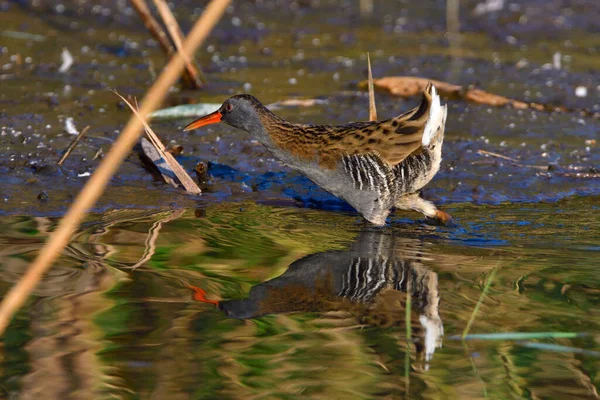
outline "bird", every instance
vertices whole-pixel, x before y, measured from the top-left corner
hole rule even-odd
[[[226,100],[218,110],[194,121],[185,127],[184,132],[212,124],[222,122],[247,132],[271,152],[283,164],[301,173],[323,189],[346,201],[368,221],[377,226],[384,226],[392,208],[417,211],[441,224],[452,224],[450,215],[438,209],[433,203],[422,198],[420,191],[436,174],[440,167],[447,110],[447,105],[442,105],[434,85],[430,81],[424,91],[419,105],[396,117],[380,121],[352,122],[340,125],[316,125],[293,123],[277,116],[252,95],[246,94],[235,95]]]
[[[407,292],[412,298],[411,309],[418,317],[418,324],[413,325],[417,348],[423,350],[426,363],[431,360],[436,348],[441,347],[444,328],[439,312],[440,296],[438,274],[421,262],[426,258],[420,254],[424,250],[423,241],[386,233],[380,230],[362,230],[348,249],[327,251],[307,255],[291,263],[282,275],[252,286],[246,298],[220,300],[207,299],[206,291],[181,281],[187,288],[192,290],[194,301],[212,304],[232,319],[252,319],[267,315],[295,312],[310,312],[347,311],[363,323],[375,326],[398,326],[406,323],[406,311],[399,295]]]

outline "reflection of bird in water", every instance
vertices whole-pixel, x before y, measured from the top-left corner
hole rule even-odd
[[[440,347],[443,334],[443,325],[439,315],[439,299],[437,274],[431,271],[419,261],[420,241],[387,235],[381,232],[363,232],[348,251],[329,251],[310,255],[293,262],[281,276],[252,287],[247,298],[220,302],[206,300],[204,291],[196,288],[195,300],[214,303],[230,317],[242,319],[258,317],[264,315],[299,311],[318,312],[345,310],[359,318],[361,322],[374,325],[385,326],[404,324],[406,297],[403,293],[410,293],[412,308],[419,316],[420,327],[416,324],[417,351],[425,351],[426,362],[430,360],[436,348]]]

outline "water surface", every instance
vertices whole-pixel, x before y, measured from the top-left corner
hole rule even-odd
[[[429,398],[596,399],[600,385],[599,330],[600,188],[597,116],[494,108],[450,100],[442,169],[422,194],[455,217],[456,227],[431,226],[415,213],[394,213],[384,229],[371,228],[348,206],[275,161],[269,153],[243,133],[222,125],[183,134],[180,129],[189,121],[154,122],[153,126],[165,142],[184,145],[183,165],[191,172],[198,161],[208,162],[210,182],[202,198],[195,198],[152,178],[135,153],[127,159],[66,250],[12,322],[0,345],[0,397],[11,398]],[[446,34],[446,1],[423,2],[376,2],[372,11],[353,2],[244,2],[231,7],[197,57],[210,81],[202,92],[172,90],[166,105],[194,102],[219,103],[232,94],[250,92],[266,104],[291,97],[324,99],[325,105],[279,110],[280,116],[303,123],[341,123],[368,118],[368,99],[356,86],[366,75],[366,52],[370,51],[375,76],[412,75],[477,86],[505,96],[598,112],[598,1],[514,1],[497,11],[477,11],[477,1],[460,1],[460,43],[450,43]],[[4,294],[23,274],[131,114],[109,89],[141,98],[166,60],[127,2],[42,2],[1,2],[0,81],[0,293]],[[63,131],[65,118],[72,117],[79,129],[90,124],[90,131],[61,168],[54,165],[73,137]],[[563,338],[538,336],[517,340],[459,339],[471,320],[470,334],[563,332]],[[413,106],[419,99],[399,99],[377,93],[378,114],[385,119]],[[173,9],[186,32],[202,10],[201,4],[183,0]],[[68,73],[59,73],[60,53],[66,45],[76,59]],[[481,150],[511,157],[518,162],[482,155]],[[592,173],[587,179],[568,175],[574,172]],[[578,86],[587,89],[587,96],[576,96]]]

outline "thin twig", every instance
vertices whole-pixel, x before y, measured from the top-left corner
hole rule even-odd
[[[483,302],[486,297],[488,291],[492,284],[498,269],[498,264],[492,270],[487,280],[483,290],[477,303],[472,313],[467,325],[464,330],[462,335],[462,339],[465,340],[476,317]]]
[[[52,264],[68,243],[71,236],[88,210],[93,206],[104,190],[109,181],[139,138],[143,125],[142,121],[136,117],[132,117],[119,137],[96,171],[90,178],[65,215],[22,279],[8,292],[0,304],[0,335],[4,332],[12,317],[23,304],[44,273]],[[157,108],[163,101],[170,87],[174,84],[184,68],[184,61],[178,54],[170,60],[155,83],[149,90],[143,102],[139,113],[142,120],[146,120],[149,114]],[[231,0],[212,0],[194,26],[184,45],[184,52],[189,55],[193,53],[205,40],[225,11]]]
[[[199,87],[202,85],[198,82],[198,77],[202,83],[206,83],[206,80],[202,72],[191,58],[186,56],[183,52],[183,44],[184,36],[176,19],[170,9],[165,0],[154,0],[154,3],[160,15],[179,54],[184,57],[186,65],[186,73],[189,74],[190,78],[196,82],[196,86]]]
[[[72,140],[68,147],[66,151],[57,163],[60,167],[63,163],[66,159],[71,153],[74,149],[78,143],[89,130],[91,126],[87,125],[89,126],[84,127],[80,133]]]
[[[501,154],[495,153],[480,149],[480,150],[477,151],[478,154],[492,156],[490,157],[500,158],[509,161],[514,165],[519,167],[535,169],[543,171],[548,171],[549,168],[547,166],[533,165],[523,164],[521,163],[517,160]]]
[[[377,121],[377,111],[376,109],[375,98],[373,80],[371,65],[370,56],[367,52],[368,70],[368,82],[369,104],[369,121]]]
[[[508,157],[501,154],[495,153],[480,149],[479,151],[478,149],[478,154],[484,155],[488,155],[494,157],[499,158],[510,161],[515,163],[519,163],[520,165],[519,161],[513,158]]]
[[[176,52],[167,35],[158,22],[152,15],[148,6],[144,0],[131,0],[133,6],[144,23],[147,29],[157,41],[170,60]],[[192,89],[197,89],[201,87],[200,83],[196,78],[197,75],[192,71],[188,69],[189,64],[187,64],[182,76],[185,86]]]

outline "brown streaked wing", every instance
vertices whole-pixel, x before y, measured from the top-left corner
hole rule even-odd
[[[359,155],[376,154],[392,167],[400,163],[411,154],[420,152],[422,148],[422,138],[429,113],[431,102],[430,88],[428,87],[419,105],[397,117],[379,122],[362,122],[332,127],[329,136],[337,139],[324,144],[321,152],[329,158],[340,158],[346,155]]]

